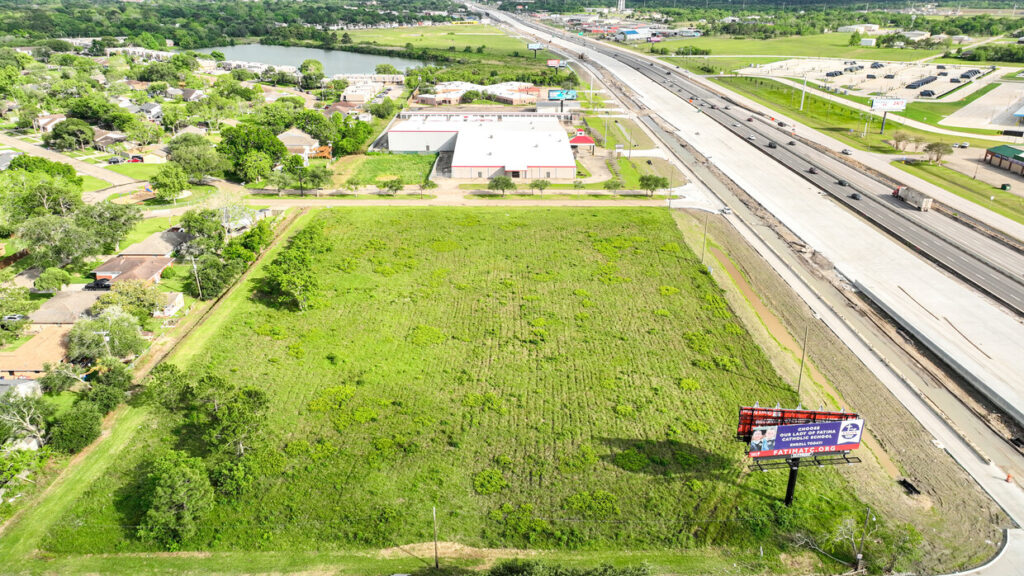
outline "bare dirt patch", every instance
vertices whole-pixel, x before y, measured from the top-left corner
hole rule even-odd
[[[480,561],[479,569],[486,569],[493,565],[497,560],[514,557],[525,557],[534,556],[537,552],[529,550],[494,548],[475,548],[455,542],[442,541],[437,544],[439,558]],[[387,559],[408,556],[424,559],[432,559],[434,554],[434,542],[422,542],[384,549],[379,552],[378,557]]]

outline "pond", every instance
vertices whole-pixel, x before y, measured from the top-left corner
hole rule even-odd
[[[424,63],[413,59],[330,50],[302,47],[265,45],[259,44],[245,44],[241,45],[201,49],[196,52],[207,53],[216,50],[222,52],[228,60],[255,62],[276,66],[290,65],[297,67],[306,59],[314,59],[323,63],[325,76],[329,77],[336,74],[372,74],[378,64],[391,64],[401,72]]]

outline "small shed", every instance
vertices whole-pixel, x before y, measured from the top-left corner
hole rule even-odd
[[[165,298],[162,308],[156,309],[152,315],[156,318],[163,318],[170,317],[174,315],[184,307],[184,298],[182,292],[169,292],[164,294]]]

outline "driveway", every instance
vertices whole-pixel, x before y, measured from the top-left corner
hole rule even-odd
[[[107,170],[100,166],[87,163],[43,147],[28,143],[5,134],[0,134],[0,144],[12,147],[32,156],[42,157],[52,161],[63,162],[71,165],[79,173],[89,175],[108,182],[112,185],[122,185],[134,183],[136,181],[123,175]]]

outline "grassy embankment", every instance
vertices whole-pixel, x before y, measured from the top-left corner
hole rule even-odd
[[[893,165],[911,174],[919,177],[961,197],[993,211],[1024,225],[1024,198],[1010,191],[1004,191],[999,188],[982,181],[974,179],[955,170],[943,166],[923,163],[912,165],[908,165],[901,162],[892,162]],[[1013,186],[1021,186],[1017,182]]]

